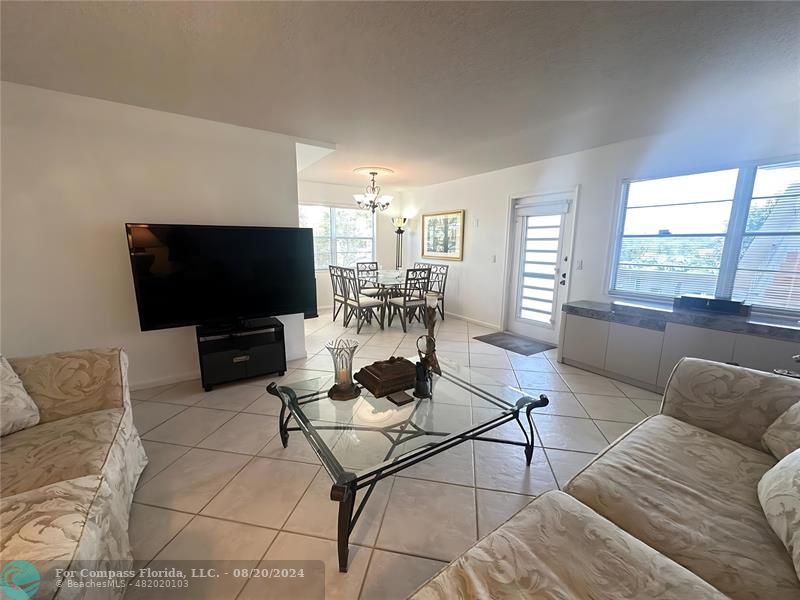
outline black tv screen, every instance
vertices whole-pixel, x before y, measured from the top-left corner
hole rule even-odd
[[[277,315],[303,313],[307,316],[316,316],[316,296],[312,230],[300,228],[213,226],[127,223],[126,231],[140,324],[143,331],[198,324],[213,323]]]

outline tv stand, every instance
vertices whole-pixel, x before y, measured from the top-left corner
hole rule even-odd
[[[284,375],[286,367],[283,324],[277,319],[270,317],[252,319],[242,319],[226,323],[219,323],[200,325],[196,326],[196,333],[201,372],[202,384],[205,391],[211,391],[215,385],[271,374]]]

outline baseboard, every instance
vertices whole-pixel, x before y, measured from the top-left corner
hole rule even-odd
[[[135,391],[166,385],[174,384],[197,379],[200,379],[200,373],[198,369],[197,371],[167,376],[160,378],[138,381],[129,381],[130,390]]]
[[[445,311],[445,315],[449,317],[453,317],[462,320],[491,329],[495,329],[499,331],[503,329],[499,325],[482,321],[469,317],[455,313]]]
[[[187,381],[196,380],[200,380],[200,370],[196,371],[154,379],[133,382],[129,382],[131,391],[136,391],[166,385],[181,383]],[[287,358],[287,362],[292,362],[300,360],[305,360],[309,357],[307,352],[301,356],[291,359]]]
[[[600,368],[567,358],[562,358],[561,363],[570,366],[577,368],[624,383],[650,391],[657,394],[663,394],[665,389],[657,385],[631,378],[618,373],[608,371]]]

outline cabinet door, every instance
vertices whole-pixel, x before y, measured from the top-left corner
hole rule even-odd
[[[248,377],[252,377],[277,372],[285,372],[286,368],[283,344],[277,343],[273,343],[253,347],[249,349],[250,359],[247,364],[247,373]]]
[[[214,385],[243,378],[247,376],[247,363],[249,359],[249,355],[247,351],[233,350],[227,350],[205,354],[201,357],[203,372],[203,383],[206,385]]]
[[[587,365],[596,367],[600,369],[604,368],[609,329],[609,322],[605,321],[572,315],[566,315],[566,323],[562,345],[562,354],[563,358]]]
[[[610,323],[605,365],[605,370],[611,373],[616,373],[643,382],[655,385],[657,381],[664,337],[664,332],[616,323]]]
[[[666,328],[657,384],[661,387],[665,386],[673,368],[681,358],[686,357],[700,358],[722,362],[729,362],[733,360],[733,352],[736,334],[680,324],[668,323]]]
[[[742,366],[765,371],[771,371],[776,368],[800,370],[800,365],[792,360],[792,356],[800,353],[800,342],[791,342],[741,334],[736,334],[734,356],[733,360]]]

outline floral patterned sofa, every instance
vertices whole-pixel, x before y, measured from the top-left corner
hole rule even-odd
[[[717,598],[787,600],[800,598],[800,583],[790,552],[771,528],[757,495],[759,479],[778,462],[761,443],[766,429],[800,399],[800,381],[756,371],[698,359],[684,359],[677,365],[665,390],[660,413],[641,422],[607,448],[565,486],[565,492],[553,491],[542,495],[440,572],[414,594],[415,600],[462,598],[643,599],[706,599]],[[800,424],[792,425],[794,433],[800,431]]]
[[[36,598],[70,598],[97,597],[97,589],[90,593],[79,588],[55,588],[54,568],[79,565],[97,569],[129,570],[132,565],[128,534],[129,512],[135,485],[148,460],[133,423],[127,378],[127,357],[121,349],[97,349],[52,354],[8,361],[39,409],[40,421],[37,425],[0,438],[0,561],[5,565],[10,561],[24,560],[33,563],[41,574],[41,586]],[[121,597],[123,591],[107,590],[100,597]]]

